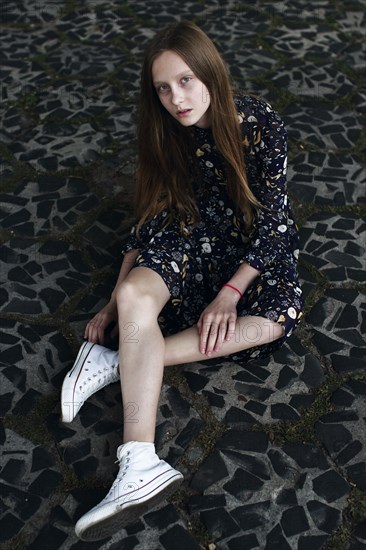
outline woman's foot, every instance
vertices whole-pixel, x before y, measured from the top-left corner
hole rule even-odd
[[[92,541],[99,540],[112,535],[117,531],[138,519],[150,509],[172,494],[183,481],[183,475],[157,456],[155,452],[155,448],[153,443],[131,441],[117,448],[117,456],[120,466],[118,475],[106,497],[95,507],[79,519],[75,527],[75,531],[78,537],[86,541]]]
[[[65,377],[62,388],[61,399],[62,421],[67,423],[72,421],[86,400],[98,390],[111,383],[119,381],[118,358],[118,352],[106,348],[97,344],[86,342],[80,348],[74,364],[69,373]]]

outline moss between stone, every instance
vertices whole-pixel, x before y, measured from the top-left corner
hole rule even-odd
[[[297,443],[308,443],[319,444],[314,431],[315,423],[319,421],[324,415],[331,413],[334,409],[331,399],[334,392],[345,384],[348,380],[357,378],[354,374],[332,374],[328,375],[325,382],[313,391],[316,397],[314,401],[310,407],[306,409],[301,409],[301,419],[297,421],[285,421],[272,424],[259,424],[252,427],[253,431],[264,431],[269,437],[271,442],[276,445],[281,446],[288,442]]]
[[[24,550],[28,548],[30,544],[31,540],[31,537],[26,535],[27,534],[21,534],[14,537],[8,541],[0,544],[0,550]]]
[[[204,396],[198,395],[191,391],[181,372],[181,367],[169,367],[169,369],[165,369],[164,376],[164,381],[170,385],[178,389],[181,394],[194,408],[206,425],[201,430],[197,436],[192,439],[189,446],[199,446],[203,452],[202,457],[196,465],[196,469],[210,453],[214,448],[217,440],[228,427],[217,419]],[[182,462],[185,463],[184,457]]]
[[[198,542],[200,546],[200,550],[212,550],[216,549],[216,545],[214,544],[214,540],[209,534],[206,528],[197,515],[187,518],[187,526],[188,530],[193,537]]]
[[[18,434],[36,445],[49,445],[54,440],[46,425],[46,418],[53,410],[58,402],[59,398],[59,394],[51,394],[41,398],[36,404],[33,411],[25,415],[19,414],[6,415],[3,419],[5,428],[15,431]]]
[[[358,524],[366,520],[366,494],[358,488],[350,481],[352,488],[347,500],[348,504],[342,515],[342,523],[329,539],[324,547],[324,550],[348,550],[351,537],[353,531]]]

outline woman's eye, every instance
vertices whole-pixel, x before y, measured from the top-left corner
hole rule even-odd
[[[183,84],[184,83],[188,83],[192,78],[188,76],[184,77],[182,79]]]
[[[157,88],[158,93],[163,93],[167,91],[168,90],[168,86],[166,85],[162,85]]]

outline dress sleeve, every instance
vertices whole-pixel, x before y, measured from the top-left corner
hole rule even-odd
[[[153,239],[155,234],[163,230],[168,214],[168,210],[163,210],[158,214],[151,219],[141,225],[138,237],[136,236],[137,222],[132,228],[129,236],[122,248],[122,253],[124,254],[130,250],[136,249],[140,250],[149,247]]]
[[[248,162],[248,178],[252,190],[262,206],[255,217],[253,227],[250,233],[250,240],[248,248],[243,260],[255,268],[261,271],[278,259],[287,260],[292,256],[292,250],[290,234],[294,228],[289,229],[294,223],[289,208],[286,179],[287,155],[287,133],[283,122],[267,103],[259,102],[254,116],[247,117],[249,136],[250,158]]]
[[[129,250],[139,249],[141,245],[141,242],[137,239],[136,234],[136,225],[133,225],[129,236],[126,241],[122,246],[121,254],[126,254]]]

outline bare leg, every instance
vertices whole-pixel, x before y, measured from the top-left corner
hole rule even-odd
[[[158,315],[169,298],[169,292],[162,278],[152,270],[144,267],[134,268],[117,290],[117,300],[120,340],[119,344],[120,362],[120,372],[124,413],[124,442],[133,440],[138,441],[153,442],[155,434],[156,414],[163,376],[165,342],[157,321]]]
[[[174,365],[209,359],[199,351],[199,340],[197,328],[193,327],[164,339],[157,321],[158,315],[169,298],[169,292],[162,278],[150,268],[138,267],[132,270],[118,289],[117,296],[120,342],[120,371],[124,412],[124,441],[138,441],[153,442],[155,435],[156,415],[162,382],[164,366]],[[284,334],[281,326],[264,318],[263,317],[238,317],[235,333],[232,339],[224,342],[221,351],[212,353],[211,358],[224,356],[275,340]]]
[[[250,316],[237,318],[235,333],[230,341],[224,341],[222,348],[219,352],[212,352],[210,359],[233,354],[253,347],[271,342],[283,336],[283,328],[278,324],[270,321],[264,317]],[[165,338],[165,349],[164,366],[168,366],[205,360],[209,358],[199,351],[199,338],[197,328],[194,326],[179,333]]]

